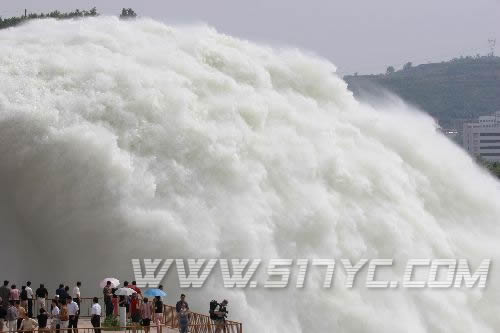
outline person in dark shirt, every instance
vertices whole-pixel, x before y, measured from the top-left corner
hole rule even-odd
[[[6,318],[7,312],[7,311],[2,305],[2,299],[0,296],[0,332],[3,332],[4,323]]]
[[[46,301],[48,297],[48,291],[45,287],[44,284],[40,284],[40,287],[36,289],[35,293],[36,299],[38,305],[38,309],[46,309]]]
[[[40,313],[37,317],[39,328],[40,329],[45,329],[47,326],[48,316],[44,308],[40,309]]]
[[[181,298],[180,299],[176,304],[176,312],[179,314],[183,306],[184,307],[188,310],[190,309],[189,308],[188,304],[185,300],[186,296],[185,294],[181,294]]]
[[[65,293],[64,292],[64,285],[62,284],[60,284],[58,289],[56,291],[56,295],[60,297],[58,298],[61,299],[61,294]]]
[[[0,305],[2,305],[5,310],[7,310],[9,306],[9,302],[10,290],[8,287],[9,281],[7,280],[5,280],[2,287],[0,287],[0,296],[2,299],[2,301]]]
[[[21,305],[23,308],[27,309],[28,299],[28,294],[26,288],[26,286],[22,286],[20,295]]]
[[[69,295],[68,293],[69,289],[69,287],[68,286],[64,287],[63,288],[61,284],[60,287],[56,292],[56,293],[59,297],[59,300],[66,300]],[[57,294],[57,291],[59,291],[59,294]]]

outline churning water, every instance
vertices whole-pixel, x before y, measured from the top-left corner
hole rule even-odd
[[[0,32],[0,217],[2,225],[2,278],[43,280],[48,284],[81,279],[88,288],[106,275],[131,274],[130,258],[351,258],[394,258],[396,264],[411,258],[468,258],[474,270],[482,258],[499,259],[500,190],[496,181],[476,166],[472,159],[436,131],[434,121],[399,102],[376,108],[356,101],[329,61],[294,50],[278,50],[233,38],[205,26],[172,27],[148,19],[124,23],[115,18],[106,17],[76,21],[43,20]],[[190,295],[193,310],[207,311],[210,298],[230,298],[231,318],[243,320],[247,332],[499,332],[500,298],[493,270],[487,289],[369,290],[363,284],[348,290],[337,279],[332,289],[321,289],[321,271],[317,269],[303,289],[266,290],[262,289],[226,290],[218,280]],[[172,291],[166,301],[173,304],[178,294]],[[166,282],[168,287],[177,283],[175,276]],[[344,274],[339,265],[335,275]]]

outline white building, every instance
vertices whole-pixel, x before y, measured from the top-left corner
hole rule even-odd
[[[494,115],[479,117],[477,122],[464,123],[463,134],[463,145],[466,150],[473,155],[480,156],[484,159],[490,161],[500,161],[500,111],[496,111]]]

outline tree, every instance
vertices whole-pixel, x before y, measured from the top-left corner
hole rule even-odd
[[[0,18],[0,29],[12,27],[20,24],[25,21],[35,19],[53,18],[56,19],[66,19],[82,17],[93,16],[98,16],[99,14],[94,6],[90,11],[76,9],[75,11],[62,13],[57,10],[53,11],[49,13],[41,13],[39,14],[35,13],[31,13],[16,17],[5,18],[5,19]]]
[[[403,66],[403,70],[408,70],[412,68],[412,62],[408,62]]]
[[[137,17],[137,15],[133,9],[131,8],[125,9],[127,8],[123,8],[121,13],[120,15],[120,19],[132,19]]]
[[[390,67],[387,67],[386,73],[387,75],[392,74],[396,71],[395,70],[393,66],[388,66]]]

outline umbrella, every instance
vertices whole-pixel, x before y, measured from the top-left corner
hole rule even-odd
[[[156,296],[165,297],[167,296],[167,293],[164,291],[160,289],[148,289],[144,294],[145,296],[156,297]]]
[[[104,288],[107,284],[108,281],[112,282],[111,283],[111,287],[114,288],[115,288],[120,285],[120,281],[118,279],[114,278],[107,278],[103,280],[99,284],[101,288]]]
[[[135,293],[136,293],[136,291],[130,288],[126,287],[122,288],[120,288],[115,291],[115,295],[120,296],[130,296]]]

